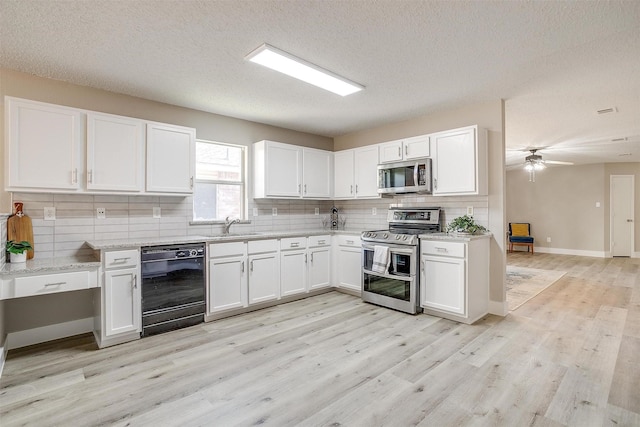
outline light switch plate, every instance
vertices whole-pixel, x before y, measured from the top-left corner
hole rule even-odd
[[[547,237],[546,241],[548,242],[546,243],[551,243],[551,237]]]
[[[106,209],[102,207],[96,209],[97,213],[97,219],[105,219],[106,217]]]
[[[377,215],[377,209],[378,208],[374,207],[373,206],[371,214],[374,216]]]
[[[277,216],[277,208],[273,207],[275,208],[272,208],[272,216]]]
[[[153,218],[161,218],[161,208],[159,207],[153,207]]]
[[[474,209],[473,206],[468,206],[467,209],[467,215],[469,216],[473,216]]]
[[[54,207],[45,207],[44,210],[44,220],[50,221],[56,219],[56,208]]]
[[[315,208],[315,212],[314,213],[315,215],[319,215],[319,208]]]

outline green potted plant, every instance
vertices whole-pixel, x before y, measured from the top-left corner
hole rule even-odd
[[[10,255],[10,263],[17,263],[26,262],[27,251],[33,249],[31,245],[28,241],[23,241],[19,242],[11,240],[6,241],[6,248]]]
[[[480,234],[487,231],[485,227],[479,224],[470,216],[464,215],[456,218],[451,221],[446,228],[447,233],[470,234]]]

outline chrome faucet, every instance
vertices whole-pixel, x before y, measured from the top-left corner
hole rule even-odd
[[[241,222],[240,221],[240,219],[236,218],[237,219],[230,220],[230,217],[226,217],[223,230],[223,234],[229,234],[230,230],[230,228],[233,224]]]

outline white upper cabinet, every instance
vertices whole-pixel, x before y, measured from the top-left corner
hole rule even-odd
[[[333,153],[328,151],[308,148],[303,148],[302,152],[303,160],[303,197],[308,198],[330,198],[332,193],[333,165]]]
[[[254,144],[253,156],[254,162],[254,198],[331,198],[332,158],[332,152],[314,149],[272,141],[263,140]]]
[[[486,131],[480,130],[477,125],[431,134],[433,160],[433,195],[486,195],[488,190],[487,149],[487,136]]]
[[[7,97],[5,103],[5,123],[6,129],[5,154],[6,191],[35,189],[50,190],[79,190],[82,168],[81,146],[84,140],[82,123],[83,117],[80,111],[71,108]]]
[[[87,189],[124,192],[140,192],[144,190],[144,122],[138,119],[88,112],[87,117],[87,166],[86,181]]]
[[[195,165],[195,129],[158,123],[147,123],[147,130],[146,188],[147,192],[170,193],[176,193],[189,194],[193,192],[193,184]]]
[[[335,172],[334,181],[334,198],[338,199],[357,198],[376,198],[380,197],[377,191],[377,185],[378,145],[374,145],[353,149],[339,151],[334,154],[334,168]]]
[[[406,160],[410,160],[420,158],[429,157],[430,153],[430,140],[429,135],[423,135],[419,136],[393,141],[379,144],[379,149],[380,163],[389,163]]]

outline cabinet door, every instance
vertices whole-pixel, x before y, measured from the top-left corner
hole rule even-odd
[[[378,160],[378,146],[371,146],[360,148],[355,150],[355,174],[356,198],[375,198],[380,197],[377,191],[378,189],[378,174],[377,170]]]
[[[334,153],[334,198],[352,198],[355,196],[354,169],[354,150],[345,150]]]
[[[318,248],[311,248],[309,251],[308,267],[309,277],[308,281],[310,290],[325,288],[330,286],[331,267],[330,262],[330,247],[320,247]]]
[[[361,248],[343,247],[339,247],[338,252],[337,264],[338,280],[338,286],[358,292],[361,292],[362,283],[361,262]]]
[[[466,316],[466,293],[465,270],[465,259],[460,259],[443,257],[427,256],[422,256],[423,268],[421,278],[421,305],[426,308],[444,311]]]
[[[141,289],[138,280],[138,272],[137,268],[130,268],[128,269],[105,271],[104,291],[105,301],[104,300],[105,312],[105,335],[110,336],[130,332],[141,332]]]
[[[332,153],[327,151],[310,149],[305,148],[302,153],[303,157],[303,197],[316,198],[331,198],[333,170]]]
[[[271,142],[267,142],[265,157],[265,170],[266,196],[297,197],[301,197],[301,176],[302,174],[301,151],[300,147],[290,145]]]
[[[144,149],[144,126],[142,121],[130,118],[94,113],[89,112],[87,116],[87,190],[103,190],[133,192],[143,191]]]
[[[420,158],[429,157],[430,153],[430,140],[429,135],[421,135],[404,140],[404,160],[410,160]]]
[[[476,180],[477,176],[477,163],[476,130],[474,126],[451,131],[443,132],[432,135],[432,139],[434,146],[434,154],[435,160],[433,164],[434,187],[433,193],[437,195],[452,194],[477,194]]]
[[[8,141],[5,154],[5,165],[7,172],[6,190],[29,188],[75,190],[79,188],[79,177],[82,173],[80,152],[84,139],[82,132],[82,115],[79,110],[48,104],[11,98],[7,98],[5,106]]]
[[[397,140],[379,144],[379,157],[380,163],[386,163],[395,162],[403,160],[403,144],[402,140]]]
[[[307,292],[307,279],[306,275],[308,258],[306,250],[293,251],[282,251],[280,254],[281,261],[280,265],[281,271],[281,296],[287,296]]]
[[[192,193],[195,162],[195,129],[163,124],[151,123],[147,125],[147,152],[146,189],[150,192],[175,193]]]
[[[248,301],[246,266],[246,256],[234,256],[212,259],[209,261],[209,289],[208,312],[213,313],[230,309],[247,307]]]
[[[249,294],[249,304],[253,304],[261,302],[279,299],[280,281],[279,258],[277,252],[255,255],[250,255],[248,259],[249,265],[249,277],[248,282]]]

